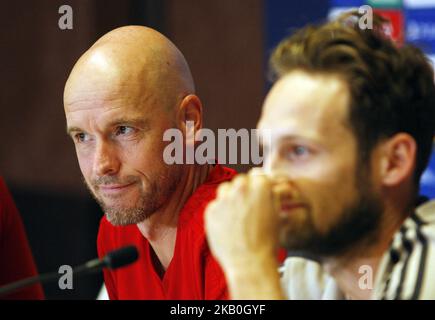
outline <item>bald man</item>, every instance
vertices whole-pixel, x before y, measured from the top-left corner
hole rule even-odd
[[[169,165],[163,161],[163,152],[168,143],[163,140],[164,131],[171,128],[179,128],[185,137],[202,127],[202,103],[195,93],[194,83],[188,65],[180,51],[164,36],[148,27],[130,26],[113,30],[98,40],[76,63],[66,83],[64,94],[64,105],[67,123],[67,130],[74,142],[80,168],[87,186],[106,214],[101,221],[97,243],[99,256],[104,256],[106,252],[130,244],[136,245],[140,253],[139,261],[128,267],[119,270],[103,272],[110,299],[227,299],[227,291],[223,273],[209,252],[203,229],[203,210],[214,197],[219,183],[230,179],[236,174],[233,170],[216,165]],[[186,126],[187,121],[192,121],[195,126]],[[186,138],[186,144],[194,144],[191,140]]]

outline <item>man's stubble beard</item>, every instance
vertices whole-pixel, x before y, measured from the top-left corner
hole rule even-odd
[[[84,181],[91,194],[103,210],[108,221],[115,226],[124,226],[133,224],[137,224],[148,219],[164,205],[175,191],[181,180],[182,170],[177,166],[171,166],[164,164],[163,172],[152,178],[146,178],[145,183],[148,185],[144,187],[141,180],[137,177],[131,176],[126,177],[126,183],[133,182],[138,185],[140,194],[136,203],[129,206],[117,205],[107,206],[101,196],[98,196],[94,190],[98,188],[98,184],[111,183],[118,181],[116,177],[102,177],[91,183],[95,186],[91,186],[85,181]]]
[[[380,225],[383,217],[384,207],[379,195],[375,193],[369,179],[369,168],[357,170],[355,182],[358,192],[355,199],[352,204],[342,210],[339,220],[324,234],[317,231],[309,213],[307,225],[295,236],[290,232],[283,230],[281,234],[282,243],[291,253],[293,252],[299,255],[306,256],[318,260],[325,258],[341,255],[351,250],[357,246],[361,247],[368,246],[377,241],[380,231]]]

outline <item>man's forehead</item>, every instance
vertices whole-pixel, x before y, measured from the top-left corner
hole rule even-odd
[[[129,81],[119,76],[100,74],[96,71],[93,75],[88,72],[77,72],[74,76],[69,78],[65,86],[64,97],[64,101],[65,107],[74,108],[80,107],[80,104],[87,101],[95,102],[102,101],[109,101],[126,97],[131,97],[136,95],[138,90],[136,82],[131,80]]]
[[[120,86],[115,88],[105,87],[83,87],[72,92],[69,95],[65,96],[64,103],[66,113],[67,112],[73,112],[83,110],[98,109],[103,107],[112,108],[123,106],[128,107],[131,103],[129,102],[134,102],[134,95],[124,94],[129,91],[124,89]]]
[[[144,129],[149,128],[153,115],[146,112],[142,112],[138,109],[127,110],[121,106],[113,106],[115,107],[92,108],[90,109],[76,110],[76,112],[66,112],[67,133],[78,131],[92,131],[96,130],[103,131],[121,125],[129,125],[138,126]]]
[[[271,90],[265,101],[262,115],[258,127],[260,129],[271,129],[279,133],[277,137],[283,133],[306,136],[316,137],[329,136],[341,133],[340,131],[347,129],[348,112],[350,97],[346,84],[336,76],[310,75],[303,72],[293,72],[278,81]]]
[[[75,92],[75,94],[70,96],[69,100],[65,99],[65,112],[68,126],[86,126],[90,123],[93,122],[102,126],[106,126],[114,120],[118,119],[135,118],[140,118],[152,114],[152,108],[148,106],[149,102],[142,99],[132,94],[125,94],[131,91],[119,89],[112,91],[103,89],[101,90],[95,90],[91,88],[85,88]]]
[[[80,106],[81,102],[90,101],[108,101],[125,97],[137,96],[140,88],[145,82],[143,78],[138,76],[138,71],[127,64],[114,61],[113,55],[107,54],[106,50],[95,49],[87,52],[81,57],[74,67],[65,85],[64,96],[64,101],[65,107],[72,108],[76,108],[76,104]]]
[[[92,111],[92,109],[107,110],[115,108],[120,108],[125,109],[125,112],[140,111],[147,109],[153,104],[156,98],[153,94],[152,90],[147,90],[146,86],[138,80],[124,81],[120,79],[112,79],[97,78],[93,79],[84,79],[81,81],[69,82],[66,87],[64,95],[64,108],[66,113],[82,111]]]

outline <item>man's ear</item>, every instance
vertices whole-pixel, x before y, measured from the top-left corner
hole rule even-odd
[[[183,98],[178,111],[178,124],[180,128],[182,128],[183,132],[187,135],[192,133],[188,131],[194,130],[196,132],[202,128],[202,104],[199,98],[195,94],[190,94]]]
[[[413,137],[406,133],[399,133],[389,138],[382,143],[381,152],[381,164],[380,171],[382,182],[385,186],[394,186],[399,184],[406,180],[413,178],[414,172],[416,165],[416,158],[417,146]]]
[[[178,126],[182,131],[185,141],[186,152],[186,157],[191,157],[195,146],[195,136],[196,132],[202,128],[202,104],[199,98],[195,94],[190,94],[183,98],[178,110],[178,117],[177,115]],[[189,158],[187,161],[189,163],[194,160]]]

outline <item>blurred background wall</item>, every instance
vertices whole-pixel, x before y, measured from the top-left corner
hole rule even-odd
[[[63,264],[76,265],[96,256],[96,238],[101,211],[90,197],[82,182],[72,142],[66,134],[62,98],[64,84],[73,65],[80,55],[105,33],[121,25],[138,24],[153,27],[167,36],[180,48],[189,63],[196,82],[197,92],[205,107],[205,126],[212,129],[223,128],[255,128],[261,109],[261,104],[269,85],[266,80],[268,55],[280,39],[297,27],[326,18],[331,7],[327,0],[140,0],[31,0],[27,1],[3,1],[0,6],[0,175],[4,177],[10,188],[22,215],[31,246],[40,272],[56,271]],[[94,299],[102,282],[101,274],[74,281],[74,290],[59,290],[57,284],[44,286],[48,299]],[[66,4],[73,8],[73,30],[59,30],[59,7]],[[250,166],[234,166],[241,172]]]

